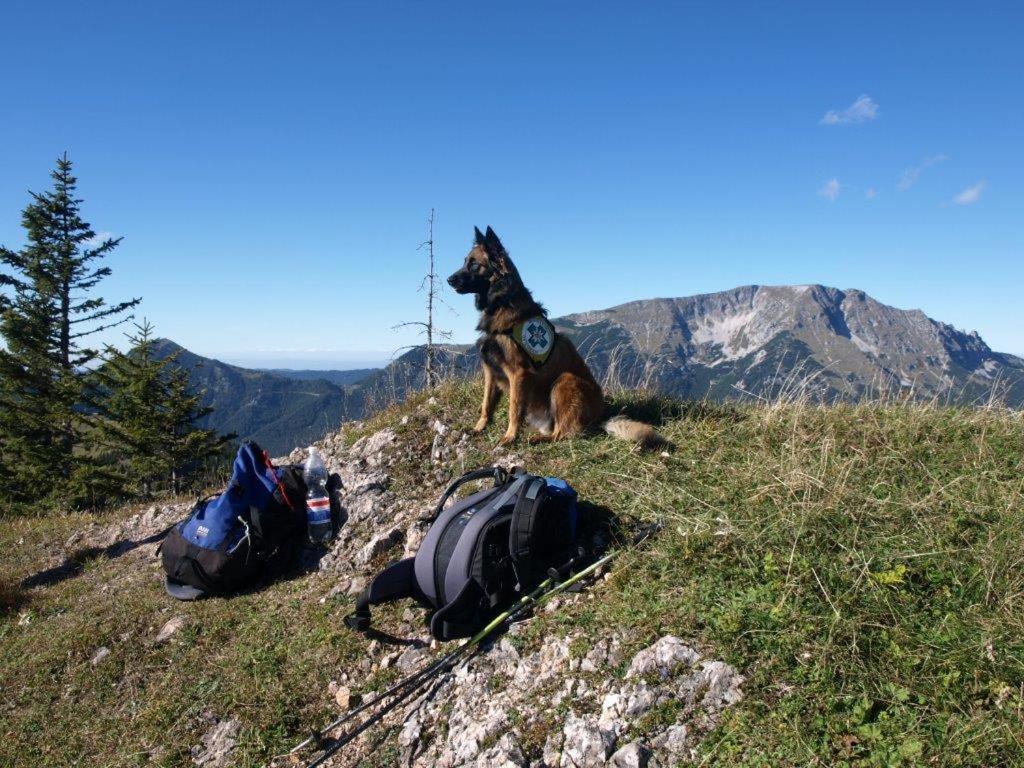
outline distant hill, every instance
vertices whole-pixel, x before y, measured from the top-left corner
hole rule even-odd
[[[404,400],[408,392],[422,389],[425,384],[425,347],[419,346],[411,349],[381,369],[377,369],[357,384],[352,395],[359,395],[368,414],[383,406]],[[471,376],[479,370],[475,346],[448,344],[438,346],[435,364],[441,378]]]
[[[253,439],[272,454],[287,453],[297,446],[311,443],[344,421],[359,417],[363,411],[361,394],[349,394],[343,387],[322,378],[305,379],[238,367],[197,355],[166,339],[157,341],[156,354],[160,359],[180,350],[179,363],[191,369],[191,380],[194,387],[204,391],[203,404],[213,407],[213,413],[204,420],[204,426],[212,427],[223,433],[234,432],[242,439]]]
[[[365,379],[379,369],[375,368],[368,368],[364,369],[340,370],[306,370],[284,369],[253,369],[258,371],[297,380],[308,381],[321,379],[342,387],[354,385]]]
[[[362,369],[347,371],[248,369],[197,355],[170,340],[162,339],[156,342],[156,356],[160,359],[180,350],[179,363],[189,369],[193,387],[204,392],[202,403],[215,410],[200,423],[224,433],[234,432],[242,439],[254,439],[272,454],[283,455],[295,447],[312,443],[344,421],[356,420],[385,406],[404,399],[409,392],[424,387],[423,363],[425,358],[424,348],[413,348],[382,369]],[[438,366],[443,375],[468,375],[476,370],[476,357],[466,345],[449,345],[439,351]]]

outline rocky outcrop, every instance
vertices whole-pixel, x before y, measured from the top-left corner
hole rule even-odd
[[[578,658],[570,650],[581,635],[545,638],[536,650],[526,653],[516,650],[521,625],[487,651],[456,670],[422,701],[405,722],[400,735],[404,765],[445,768],[482,768],[499,765],[563,768],[590,768],[594,766],[667,766],[691,757],[703,734],[713,727],[721,710],[741,700],[742,674],[726,663],[708,659],[676,637],[666,636],[635,654],[623,679],[614,672],[620,658],[621,638],[606,639],[603,650]],[[662,724],[668,714],[673,724]]]
[[[526,624],[517,624],[488,648],[426,687],[416,700],[390,714],[385,723],[395,730],[404,766],[448,768],[540,767],[556,768],[669,766],[690,758],[703,735],[714,726],[721,710],[741,700],[742,675],[733,667],[705,655],[679,637],[667,636],[626,656],[627,640],[619,635],[589,639],[579,632],[530,640]],[[414,553],[428,526],[422,521],[452,471],[449,460],[465,449],[466,437],[424,412],[420,423],[404,424],[431,435],[431,459],[443,469],[436,487],[426,486],[418,499],[391,491],[393,467],[406,457],[402,439],[391,428],[366,436],[347,447],[344,435],[332,436],[318,445],[332,471],[344,481],[339,497],[346,522],[334,544],[318,563],[325,600],[357,592],[386,561]],[[387,629],[415,644],[399,648],[370,643],[366,660],[332,684],[324,696],[349,703],[359,681],[395,666],[402,676],[422,668],[450,647],[437,647],[423,630],[423,610],[412,606],[403,611],[400,623]],[[347,766],[367,757],[371,745],[356,741],[332,765]],[[558,609],[570,612],[581,594],[563,597]],[[363,701],[374,691],[360,691]]]

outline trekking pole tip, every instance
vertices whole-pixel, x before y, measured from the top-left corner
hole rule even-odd
[[[663,525],[661,521],[656,521],[641,528],[634,537],[633,541],[633,545],[639,544],[662,529]]]

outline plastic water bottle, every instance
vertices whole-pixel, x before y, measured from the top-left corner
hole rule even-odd
[[[303,475],[308,489],[306,505],[307,509],[308,534],[311,541],[316,544],[324,544],[331,540],[333,533],[329,495],[327,487],[328,475],[324,461],[315,447],[309,447],[308,456],[303,466]]]

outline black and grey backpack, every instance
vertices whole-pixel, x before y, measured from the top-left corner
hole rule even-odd
[[[370,606],[411,597],[433,612],[429,617],[430,633],[440,641],[471,636],[520,595],[528,593],[545,578],[549,569],[562,567],[576,556],[577,494],[565,481],[528,474],[518,468],[508,472],[499,466],[471,471],[449,485],[431,516],[432,523],[416,555],[392,564],[375,577],[358,597],[355,612],[345,619],[349,627],[366,632],[371,624]],[[459,487],[469,481],[493,478],[493,485],[457,501],[447,509],[443,508]]]

